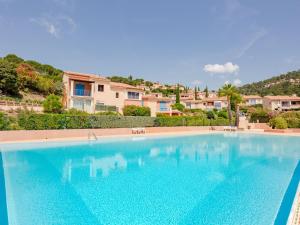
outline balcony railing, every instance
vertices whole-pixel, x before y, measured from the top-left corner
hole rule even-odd
[[[119,109],[115,106],[111,106],[99,104],[96,104],[95,106],[95,110],[98,111],[102,111],[117,112],[118,110]]]
[[[77,96],[91,96],[91,91],[90,90],[80,89],[74,89],[74,95]]]
[[[165,107],[161,107],[158,109],[162,112],[167,111],[169,111],[169,108]]]

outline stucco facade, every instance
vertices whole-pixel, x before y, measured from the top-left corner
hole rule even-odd
[[[141,105],[144,92],[140,89],[130,85],[120,83],[112,82],[104,77],[92,74],[84,74],[72,72],[65,72],[63,78],[64,88],[65,86],[64,104],[67,109],[74,108],[92,113],[103,111],[115,111],[121,113],[124,106],[127,105]]]
[[[284,111],[300,109],[300,97],[294,96],[265,96],[263,99],[263,108],[268,110],[275,111]]]

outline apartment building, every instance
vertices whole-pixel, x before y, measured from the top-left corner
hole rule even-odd
[[[104,77],[93,74],[86,74],[74,72],[64,72],[63,81],[65,89],[64,98],[64,106],[68,109],[73,108],[91,113],[103,111],[115,111],[121,113],[124,106],[127,105],[142,105],[142,97],[144,93],[142,89],[129,85],[121,83],[112,82]]]
[[[147,95],[142,97],[142,105],[145,106],[149,107],[151,111],[151,116],[155,117],[158,113],[165,114],[167,114],[171,116],[183,114],[181,112],[177,110],[173,110],[171,106],[172,104],[172,99],[166,97],[158,96],[154,92],[154,94]]]
[[[300,109],[300,97],[294,96],[266,96],[264,97],[263,98],[263,108],[268,110],[275,111],[284,111]]]
[[[186,108],[193,109],[211,110],[214,109],[220,110],[227,107],[228,106],[228,102],[226,98],[227,97],[208,97],[210,98],[206,98],[199,100],[188,100],[182,101]]]
[[[251,106],[261,104],[263,104],[263,98],[261,96],[255,95],[245,95],[244,97],[243,95],[244,104],[247,106]]]

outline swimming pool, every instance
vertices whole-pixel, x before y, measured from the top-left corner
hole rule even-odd
[[[273,224],[300,157],[300,137],[245,134],[207,134],[203,135],[186,136],[119,138],[88,142],[31,143],[23,144],[1,145],[4,176],[6,187],[6,198],[9,223],[14,225],[67,224],[165,224]]]

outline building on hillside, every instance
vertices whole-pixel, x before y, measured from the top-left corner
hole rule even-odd
[[[215,109],[220,110],[227,107],[228,106],[228,102],[226,98],[227,97],[212,97],[210,98],[206,98],[199,100],[186,100],[182,101],[186,108],[191,109],[198,109],[207,110],[211,110]]]
[[[158,96],[160,97],[158,97],[152,94],[153,95],[146,95],[142,97],[142,105],[150,108],[151,112],[151,116],[155,117],[158,113],[162,114],[166,114],[171,116],[183,114],[181,112],[177,110],[173,110],[171,106],[172,104],[172,99],[165,97]]]
[[[247,106],[251,106],[261,104],[263,104],[263,98],[261,96],[255,95],[245,95],[244,97],[243,95],[244,104]]]
[[[73,108],[91,113],[99,112],[104,111],[115,111],[121,113],[124,106],[127,105],[142,105],[142,96],[144,93],[142,89],[127,84],[112,82],[104,77],[92,74],[87,74],[72,72],[64,72],[63,83],[65,88],[64,99],[64,106],[68,109]]]
[[[275,111],[284,111],[295,110],[300,109],[300,97],[294,96],[264,96],[263,99],[263,108],[268,110]]]

